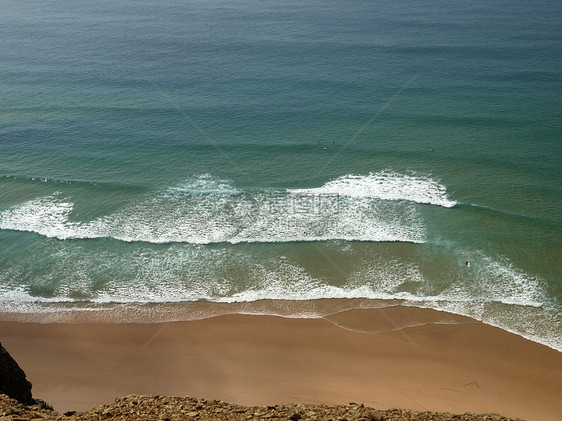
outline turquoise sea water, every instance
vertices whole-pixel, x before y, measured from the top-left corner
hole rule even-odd
[[[40,2],[7,0],[0,4],[0,310],[4,318],[55,317],[63,313],[147,308],[157,313],[164,305],[182,304],[184,309],[198,302],[237,303],[353,297],[363,306],[381,299],[466,314],[562,351],[562,59],[562,7],[558,1],[474,1],[470,2],[318,1],[82,1]]]

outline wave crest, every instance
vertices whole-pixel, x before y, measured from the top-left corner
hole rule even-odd
[[[295,189],[290,191],[297,193],[314,193],[337,194],[357,198],[373,198],[391,201],[409,201],[422,204],[430,204],[449,208],[454,206],[458,203],[450,199],[447,193],[447,188],[428,176],[399,174],[391,171],[384,171],[377,173],[371,173],[367,176],[351,175],[346,175],[328,182],[320,188],[304,189]]]
[[[326,240],[423,242],[425,238],[425,227],[415,207],[419,203],[450,207],[457,203],[448,199],[445,187],[430,178],[386,172],[364,176],[348,175],[333,180],[318,188],[302,189],[246,191],[236,188],[231,181],[219,179],[207,174],[192,178],[184,183],[148,193],[110,214],[88,221],[71,220],[74,202],[59,192],[34,199],[0,213],[0,229],[35,232],[50,237],[62,239],[85,238],[112,238],[124,241],[141,241],[155,243],[181,242],[194,244],[256,242],[326,241]]]

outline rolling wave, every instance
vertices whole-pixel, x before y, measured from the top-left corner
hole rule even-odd
[[[36,198],[6,210],[0,213],[0,229],[32,232],[60,239],[113,238],[124,241],[139,241],[155,243],[182,242],[196,244],[216,243],[321,241],[325,240],[425,242],[425,226],[414,205],[423,204],[451,207],[456,203],[448,198],[445,187],[430,178],[382,172],[365,176],[348,175],[331,181],[319,188],[304,189],[247,191],[238,189],[230,181],[218,179],[207,174],[192,178],[186,182],[149,193],[110,214],[88,221],[76,220],[73,214],[74,204],[71,198],[60,192]]]
[[[290,190],[295,193],[324,194],[335,194],[357,198],[371,198],[392,201],[406,201],[441,206],[449,208],[454,206],[458,203],[449,198],[445,186],[426,176],[400,174],[389,171],[384,171],[375,174],[371,173],[367,176],[349,175],[343,176],[329,182],[319,188]]]

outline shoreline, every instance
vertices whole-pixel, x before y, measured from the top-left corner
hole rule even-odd
[[[160,323],[197,321],[222,316],[239,315],[270,316],[294,319],[322,319],[340,312],[397,307],[434,311],[443,315],[444,320],[449,315],[464,317],[507,332],[562,353],[561,342],[530,334],[526,334],[513,327],[505,326],[492,320],[483,320],[471,314],[433,306],[404,299],[391,298],[387,299],[359,298],[326,298],[324,299],[301,300],[263,299],[254,301],[216,302],[208,301],[165,303],[119,303],[115,304],[89,303],[81,305],[76,303],[42,303],[44,307],[23,311],[0,309],[0,321],[32,323],[96,323],[120,324],[125,323]],[[535,317],[530,313],[528,317]]]
[[[391,306],[380,308],[344,310],[321,318],[285,318],[276,316],[232,314],[185,322],[149,323],[32,323],[0,321],[0,340],[20,365],[33,385],[33,395],[48,402],[58,411],[87,410],[125,395],[148,394],[201,397],[246,405],[265,405],[291,403],[346,404],[356,402],[382,409],[397,407],[421,411],[493,413],[530,420],[556,420],[562,418],[562,404],[558,398],[562,386],[562,353],[503,330],[463,316],[415,307]]]

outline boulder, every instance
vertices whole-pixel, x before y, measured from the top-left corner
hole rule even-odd
[[[31,391],[32,385],[26,378],[24,371],[19,366],[17,363],[0,343],[0,394],[4,394],[21,403],[28,405],[35,404]]]

